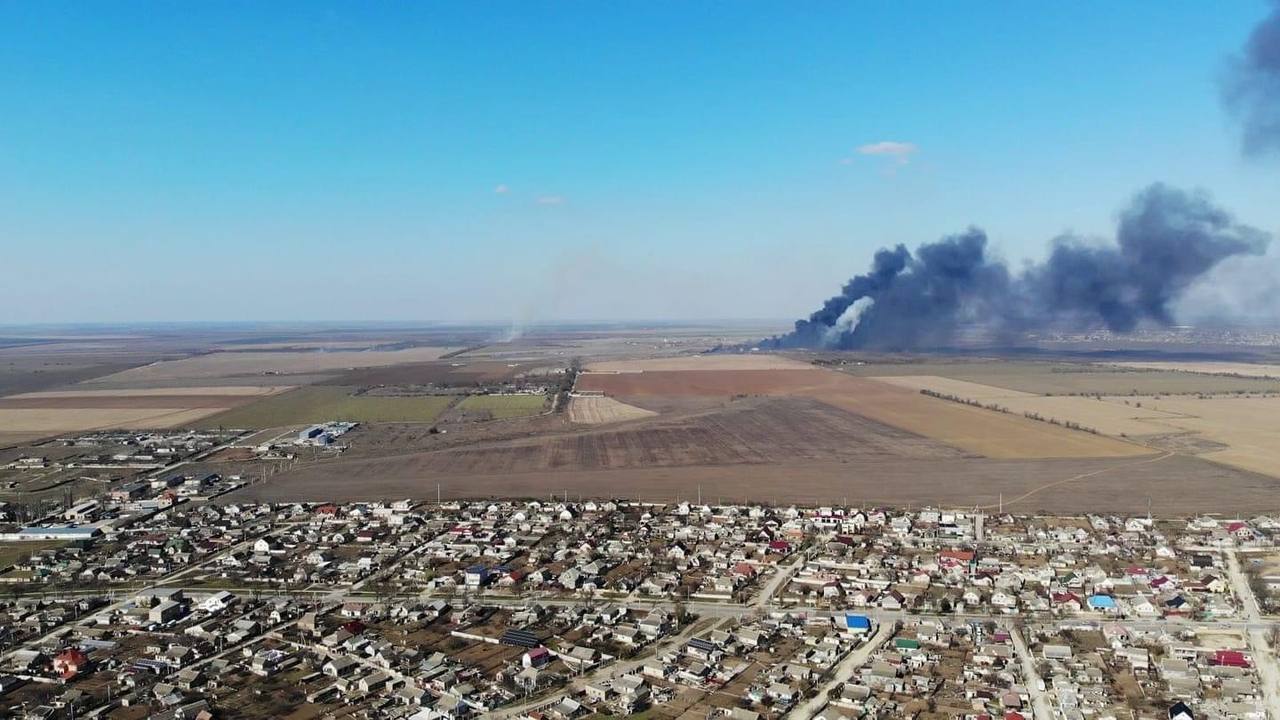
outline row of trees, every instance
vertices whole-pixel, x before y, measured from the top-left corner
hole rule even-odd
[[[921,389],[920,393],[927,396],[1006,414],[1013,414],[1010,409],[995,403],[982,403],[977,400],[939,392],[927,389]],[[1061,421],[1052,417],[1046,417],[1034,411],[1024,411],[1023,416],[1029,419],[1060,426],[1096,435],[1100,434],[1097,429],[1072,421]]]

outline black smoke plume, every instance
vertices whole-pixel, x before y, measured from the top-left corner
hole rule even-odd
[[[1234,112],[1242,123],[1244,151],[1248,154],[1255,155],[1280,151],[1280,0],[1275,0],[1271,13],[1256,26],[1250,35],[1241,55],[1233,59],[1223,85],[1223,96],[1228,108]]]
[[[794,332],[770,340],[766,346],[892,349],[918,349],[947,346],[962,326],[977,325],[1003,335],[1039,330],[1101,328],[1125,333],[1145,324],[1168,325],[1175,321],[1170,308],[1195,281],[1227,257],[1263,253],[1270,239],[1266,233],[1237,222],[1202,195],[1155,184],[1140,192],[1120,216],[1115,242],[1097,244],[1070,235],[1055,239],[1048,259],[1015,274],[999,259],[990,256],[986,234],[977,228],[919,247],[913,255],[903,245],[877,252],[870,272],[853,278],[818,310],[795,324]]]

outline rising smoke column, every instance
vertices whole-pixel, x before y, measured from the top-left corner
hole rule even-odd
[[[871,272],[852,279],[818,311],[796,323],[794,332],[766,343],[773,347],[805,347],[911,349],[946,346],[962,325],[977,324],[1001,334],[1060,328],[1102,328],[1125,333],[1144,323],[1168,325],[1175,321],[1171,307],[1198,278],[1229,257],[1264,253],[1269,235],[1239,223],[1201,194],[1184,192],[1157,183],[1138,193],[1120,217],[1115,242],[1099,243],[1068,236],[1055,239],[1048,259],[1015,276],[1001,260],[988,255],[986,234],[976,228],[920,247],[913,255],[902,246],[877,252]]]
[[[1244,149],[1247,154],[1260,155],[1269,152],[1280,152],[1280,0],[1274,0],[1272,12],[1256,26],[1250,35],[1240,56],[1233,59],[1222,86],[1223,98],[1228,108],[1238,117],[1242,124]]]

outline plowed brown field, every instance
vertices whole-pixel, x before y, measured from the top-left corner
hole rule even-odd
[[[703,499],[779,503],[848,503],[874,505],[933,504],[950,507],[998,506],[1003,498],[1005,509],[1018,512],[1146,512],[1148,507],[1158,515],[1185,516],[1189,507],[1204,512],[1276,512],[1280,507],[1280,481],[1183,456],[1159,456],[1147,459],[997,460],[974,458],[928,459],[867,459],[844,462],[816,462],[779,465],[738,465],[422,475],[414,464],[367,461],[314,466],[291,472],[223,497],[222,501],[360,501],[436,497],[437,485],[445,498],[560,496],[639,498],[648,501],[690,500],[700,491]]]
[[[338,473],[345,467],[381,468],[390,475],[410,470],[421,475],[446,474],[462,475],[553,470],[608,469],[667,466],[764,464],[814,460],[847,460],[870,457],[942,458],[963,456],[962,452],[931,440],[804,398],[746,400],[731,404],[726,410],[673,418],[661,418],[617,428],[561,433],[513,441],[485,442],[434,451],[394,454],[389,452],[377,457],[335,461],[326,466]]]
[[[991,458],[1130,457],[1150,454],[1151,450],[1129,443],[1034,421],[1015,415],[997,413],[924,395],[911,389],[822,369],[795,370],[665,371],[630,373],[585,373],[578,378],[578,389],[604,392],[625,402],[647,396],[703,396],[774,395],[810,397],[839,408]]]

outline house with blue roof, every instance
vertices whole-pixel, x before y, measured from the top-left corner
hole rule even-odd
[[[847,614],[844,618],[844,624],[846,633],[854,635],[862,635],[871,633],[872,624],[871,621],[867,616],[861,615]]]
[[[1103,612],[1116,612],[1118,609],[1118,605],[1113,597],[1105,595],[1092,595],[1087,599],[1087,604],[1090,609]]]
[[[474,565],[466,569],[465,576],[465,583],[468,587],[477,588],[484,586],[488,581],[490,577],[490,572],[487,567],[480,565]]]

